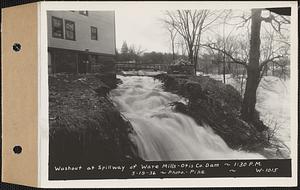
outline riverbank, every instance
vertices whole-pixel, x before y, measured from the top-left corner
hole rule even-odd
[[[136,147],[130,140],[130,135],[134,133],[131,125],[120,113],[114,106],[110,99],[106,96],[110,90],[116,87],[118,81],[113,75],[103,75],[95,74],[77,75],[57,74],[49,76],[49,151],[50,167],[59,164],[85,164],[96,163],[102,161],[119,161],[139,159],[136,152]]]
[[[171,92],[165,91],[162,87],[162,82],[156,80],[152,77],[146,76],[119,76],[122,82],[117,88],[111,91],[110,96],[117,107],[131,123],[137,134],[131,137],[137,146],[139,155],[143,160],[152,161],[194,160],[209,160],[244,159],[260,159],[264,158],[262,155],[252,152],[231,149],[220,136],[213,132],[209,125],[203,126],[196,123],[194,119],[186,114],[179,113],[173,110],[173,106],[174,102],[181,102],[186,105],[187,100]]]
[[[270,129],[266,126],[258,119],[252,123],[247,123],[240,118],[240,114],[242,98],[239,93],[231,85],[225,85],[221,82],[204,76],[197,76],[175,75],[161,74],[153,77],[163,82],[164,88],[166,90],[184,97],[188,99],[188,105],[178,102],[174,102],[174,110],[188,115],[194,119],[198,124],[203,126],[208,125],[212,128],[214,132],[222,138],[228,145],[230,147],[237,150],[242,150],[254,152],[258,152],[268,158],[287,158],[289,155],[277,144],[271,143]]]

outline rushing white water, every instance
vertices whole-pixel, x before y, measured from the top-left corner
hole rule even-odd
[[[111,97],[116,105],[124,115],[132,124],[136,134],[132,135],[132,139],[137,145],[139,156],[145,160],[159,161],[174,160],[198,160],[221,159],[259,159],[264,157],[259,154],[243,152],[230,149],[222,139],[222,138],[215,134],[209,126],[200,126],[191,118],[183,114],[173,112],[170,103],[177,101],[183,101],[185,100],[176,95],[162,90],[160,82],[150,77],[134,76],[126,77],[122,76],[118,76],[123,82],[119,87],[111,92]]]

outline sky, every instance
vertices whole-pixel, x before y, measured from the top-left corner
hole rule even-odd
[[[116,37],[116,45],[119,52],[124,41],[126,41],[128,46],[134,44],[135,47],[140,47],[147,52],[155,51],[158,52],[171,52],[171,45],[170,36],[167,30],[164,26],[161,20],[165,17],[162,10],[148,9],[143,8],[139,9],[135,9],[127,8],[123,8],[115,11]],[[206,36],[203,36],[204,38],[208,36],[213,36],[217,34],[221,34],[220,25],[210,30],[205,32]],[[226,26],[226,33],[232,30],[232,26]]]
[[[129,47],[132,43],[136,47],[140,47],[148,52],[154,51],[165,52],[171,52],[170,42],[169,40],[169,36],[160,19],[163,18],[163,13],[158,10],[152,10],[142,9],[138,10],[126,9],[122,9],[115,12],[116,32],[116,41],[117,49],[120,50],[124,40]]]
[[[140,48],[146,52],[156,51],[157,52],[171,52],[171,45],[170,36],[161,19],[165,18],[163,11],[157,9],[135,8],[137,9],[127,8],[122,8],[115,11],[116,37],[116,45],[119,52],[124,41],[126,41],[129,48],[133,44],[136,48]],[[232,19],[228,22],[233,24],[230,25],[226,25],[223,32],[223,21],[222,19],[215,22],[215,26],[211,26],[209,30],[205,31],[202,35],[201,40],[208,40],[217,36],[226,36],[230,35],[233,36],[240,35],[246,37],[247,32],[245,27],[239,27],[233,23],[240,23],[240,18],[237,19]],[[248,10],[234,10],[231,14],[231,16],[238,15],[239,17],[244,14],[250,14]]]

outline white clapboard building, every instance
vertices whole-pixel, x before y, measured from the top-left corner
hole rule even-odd
[[[115,29],[115,16],[114,11],[47,11],[48,35],[48,55],[49,73],[59,73],[63,72],[68,73],[78,73],[101,72],[113,67],[116,48]]]

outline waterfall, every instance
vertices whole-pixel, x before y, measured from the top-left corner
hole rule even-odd
[[[211,160],[234,159],[260,159],[264,157],[256,153],[250,153],[242,151],[231,150],[221,137],[215,134],[209,126],[200,126],[190,117],[186,115],[172,111],[170,103],[177,101],[185,102],[185,99],[169,92],[163,91],[161,82],[150,77],[140,76],[129,76],[131,77],[118,76],[123,82],[118,88],[111,91],[111,97],[116,106],[121,112],[131,123],[135,132],[131,137],[133,142],[137,145],[139,155],[142,159],[152,161],[183,160]]]

